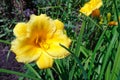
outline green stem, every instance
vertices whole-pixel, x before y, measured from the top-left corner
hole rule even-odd
[[[96,23],[93,19],[88,16],[86,17],[94,24],[101,30],[103,30],[101,26]]]

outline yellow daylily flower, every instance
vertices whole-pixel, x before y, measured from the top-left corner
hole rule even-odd
[[[102,4],[102,0],[91,0],[85,4],[79,11],[86,15],[87,16],[89,16],[92,12],[93,11],[100,8],[101,7],[103,3]]]
[[[35,61],[39,68],[42,69],[52,67],[54,59],[60,59],[65,57],[70,54],[69,53],[69,52],[59,45],[61,44],[69,48],[69,47],[71,43],[71,39],[64,33],[65,29],[64,28],[64,24],[60,21],[56,19],[56,20],[51,19],[51,18],[44,14],[42,14],[38,16],[34,15],[31,15],[30,19],[27,23],[23,22],[17,24],[14,29],[13,31],[16,38],[11,43],[11,50],[15,53],[17,61],[19,62],[28,63]]]

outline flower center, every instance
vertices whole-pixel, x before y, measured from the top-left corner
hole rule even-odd
[[[36,37],[36,39],[34,39],[34,42],[35,46],[39,47],[46,50],[49,49],[49,45],[50,44],[46,43],[46,39],[40,37]]]
[[[44,42],[40,42],[39,45],[42,49],[46,50],[50,48],[48,47],[50,47],[48,43]]]

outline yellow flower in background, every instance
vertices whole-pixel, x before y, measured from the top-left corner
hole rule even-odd
[[[81,12],[87,16],[89,16],[94,10],[99,9],[102,5],[102,3],[103,5],[102,0],[91,0],[85,4],[80,10],[80,12]]]
[[[56,19],[57,20],[52,20],[51,18],[46,16],[45,14],[42,14],[38,16],[32,14],[30,20],[26,23],[24,22],[18,23],[15,27],[13,31],[16,38],[16,39],[11,42],[11,50],[15,53],[17,61],[19,62],[28,63],[35,61],[39,68],[42,69],[52,67],[54,59],[58,59],[66,57],[68,55],[69,55],[68,51],[66,50],[58,44],[61,44],[67,47],[67,49],[70,45],[71,41],[64,32],[65,31],[64,26],[64,24],[60,21]]]

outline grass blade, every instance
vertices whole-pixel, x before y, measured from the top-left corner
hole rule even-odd
[[[105,75],[105,80],[110,80],[111,78],[110,79],[111,76],[110,75],[112,63],[110,62],[109,62]]]
[[[47,69],[47,73],[51,76],[51,80],[54,80],[54,78],[51,70],[49,69]]]
[[[24,73],[22,73],[10,70],[0,68],[0,72],[4,73],[13,74],[24,77],[29,78],[35,80],[40,80],[37,78],[35,78]]]
[[[11,43],[9,41],[5,40],[0,40],[1,43],[9,44],[10,46]]]
[[[75,54],[77,54],[77,58],[80,54],[80,47],[82,42],[82,38],[84,31],[85,25],[85,21],[83,21],[80,32],[79,37],[78,35],[77,45],[75,49]]]

